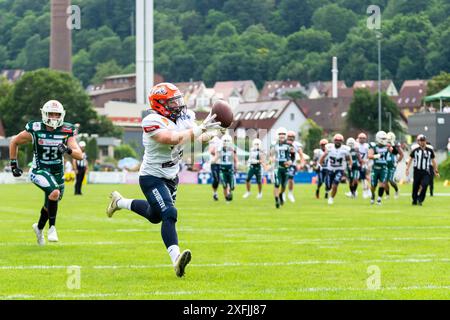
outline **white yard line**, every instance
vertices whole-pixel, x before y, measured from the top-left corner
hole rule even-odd
[[[219,290],[207,290],[185,291],[151,291],[136,293],[125,292],[123,293],[80,293],[78,294],[62,293],[47,295],[39,295],[39,296],[23,294],[17,294],[0,296],[0,300],[25,299],[75,299],[98,298],[129,297],[174,296],[189,296],[205,294],[225,295],[233,293],[244,294],[253,294],[257,293],[268,294],[280,294],[285,295],[291,293],[331,292],[359,292],[382,293],[386,291],[404,291],[427,290],[450,290],[450,284],[448,285],[422,285],[398,287],[394,286],[386,287],[381,287],[380,289],[356,288],[350,287],[346,288],[332,287],[319,287],[299,288],[287,290],[281,290],[269,289],[265,290],[243,291],[235,292]]]
[[[207,232],[214,233],[225,233],[243,231],[270,231],[275,232],[296,231],[300,231],[304,230],[309,231],[354,231],[377,230],[423,230],[446,229],[450,229],[450,226],[442,225],[437,226],[386,226],[364,227],[318,227],[278,228],[265,227],[245,228],[208,228],[206,229],[190,227],[183,227],[177,228],[178,231],[183,232],[203,233]],[[114,229],[110,230],[106,229],[63,229],[63,233],[82,233],[87,232],[94,233],[116,232],[125,233],[144,232],[148,233],[153,232],[161,233],[159,228],[132,228],[130,229]],[[20,229],[9,230],[8,232],[19,233],[32,233],[31,227],[30,230]]]
[[[191,264],[188,266],[192,268],[225,267],[264,267],[281,266],[304,265],[334,265],[353,264],[360,263],[364,264],[379,263],[450,263],[450,258],[427,259],[407,258],[402,259],[379,259],[356,261],[330,260],[309,260],[297,261],[275,262],[230,262],[206,264]],[[157,264],[153,265],[105,265],[83,266],[77,266],[83,269],[109,269],[113,270],[118,269],[143,269],[166,268],[170,268],[171,264]],[[0,270],[19,270],[50,269],[66,269],[70,267],[74,267],[77,265],[27,265],[19,265],[15,266],[0,266]]]

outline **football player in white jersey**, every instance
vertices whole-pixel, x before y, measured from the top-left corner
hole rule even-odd
[[[320,143],[320,149],[314,149],[313,154],[313,165],[315,170],[317,174],[317,181],[316,198],[319,199],[320,195],[320,191],[321,185],[325,183],[327,174],[328,159],[324,159],[324,163],[322,166],[319,162],[320,159],[325,152],[326,150],[326,145],[328,144],[328,140],[326,139],[321,139],[319,145]],[[328,191],[326,188],[325,195],[326,193],[326,199],[328,196]]]
[[[251,193],[251,180],[254,175],[258,186],[258,192],[257,199],[262,199],[262,177],[263,167],[267,169],[266,160],[266,155],[262,147],[262,141],[256,137],[252,142],[252,147],[250,151],[248,162],[249,169],[247,174],[246,183],[246,192],[243,196],[243,198],[248,198]]]
[[[233,198],[232,190],[234,192],[235,184],[235,171],[238,165],[238,160],[236,150],[233,145],[233,141],[231,136],[228,134],[226,134],[221,137],[222,143],[220,148],[216,151],[215,157],[213,161],[220,164],[220,178],[222,183],[224,195],[227,204],[231,202]]]
[[[293,193],[294,183],[294,179],[296,172],[304,167],[305,163],[302,148],[301,142],[296,141],[296,135],[295,131],[287,131],[287,143],[291,145],[290,154],[292,163],[288,170],[288,199],[293,203],[295,202],[295,198]],[[299,163],[297,165],[297,159]]]
[[[393,186],[395,193],[393,198],[397,199],[399,195],[399,191],[398,186],[395,180],[395,175],[396,169],[398,162],[402,161],[404,154],[402,149],[399,143],[396,143],[396,135],[392,132],[387,132],[387,140],[388,144],[391,148],[387,160],[387,168],[388,172],[387,177],[387,181],[385,185],[386,189],[385,190],[386,195],[385,199],[389,199],[390,195],[390,189],[389,185]]]
[[[195,115],[191,110],[186,111],[186,107],[183,95],[177,87],[170,83],[160,83],[153,87],[150,93],[149,100],[152,112],[142,120],[144,154],[140,170],[139,184],[147,200],[137,200],[124,198],[119,192],[115,191],[110,194],[111,200],[107,208],[107,216],[111,218],[117,210],[124,209],[130,210],[142,216],[154,224],[162,222],[161,229],[161,235],[174,267],[177,276],[182,277],[185,273],[185,269],[191,258],[191,250],[184,250],[181,254],[178,244],[178,237],[175,226],[177,219],[177,210],[175,206],[175,202],[178,182],[179,162],[182,157],[184,144],[189,142],[194,138],[204,142],[210,140],[212,136],[211,130],[219,129],[220,122],[214,122],[215,116],[210,114],[199,126],[194,123]]]
[[[327,182],[328,188],[331,189],[331,194],[328,198],[328,204],[334,204],[334,198],[337,192],[338,187],[344,174],[344,171],[347,165],[351,167],[352,165],[352,160],[348,148],[343,146],[344,138],[341,134],[336,134],[333,138],[334,145],[329,146],[324,153],[320,159],[320,164],[323,165],[326,158],[328,158],[328,163],[327,170],[328,168]]]
[[[367,142],[367,136],[365,133],[361,133],[358,135],[357,142],[358,142],[357,146],[360,156],[362,162],[361,165],[360,175],[359,179],[362,181],[363,187],[363,198],[368,198],[372,195],[369,188],[370,184],[370,171],[368,155],[369,145]]]
[[[213,199],[218,202],[218,198],[217,191],[220,181],[220,164],[216,158],[215,160],[215,156],[218,149],[219,150],[222,144],[221,140],[218,136],[214,136],[210,141],[208,149],[209,154],[210,152],[211,166],[212,183],[213,195]]]

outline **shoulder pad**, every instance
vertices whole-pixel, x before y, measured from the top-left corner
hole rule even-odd
[[[25,127],[26,131],[31,132],[36,131],[40,131],[42,128],[42,122],[35,121],[31,121],[27,123]]]

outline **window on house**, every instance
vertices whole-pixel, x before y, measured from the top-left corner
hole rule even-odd
[[[290,120],[293,121],[295,120],[295,114],[294,113],[290,113]]]
[[[255,114],[254,119],[254,120],[258,120],[261,114],[261,111],[259,111]]]
[[[237,113],[234,119],[237,120],[239,120],[241,117],[243,113],[242,112],[238,112],[240,113]]]
[[[250,119],[251,115],[252,117],[253,112],[248,112],[245,116],[244,120],[245,119],[246,120]]]
[[[101,146],[100,148],[102,156],[106,156],[104,157],[108,156],[108,147],[106,146]]]
[[[272,112],[271,110],[267,116],[268,120],[269,119],[275,116],[276,112],[276,110],[272,110]]]
[[[267,111],[262,111],[260,118],[261,119],[265,119],[267,115]]]

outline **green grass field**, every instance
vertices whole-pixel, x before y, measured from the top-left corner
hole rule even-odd
[[[134,213],[121,210],[110,220],[105,214],[109,192],[116,189],[129,198],[143,198],[138,185],[88,185],[84,187],[84,197],[73,196],[73,185],[67,185],[65,196],[59,207],[57,225],[60,242],[38,247],[31,226],[38,218],[44,194],[32,184],[22,185],[0,185],[0,299],[250,299],[450,299],[450,196],[427,197],[423,207],[411,207],[409,196],[404,195],[397,200],[384,200],[382,207],[372,205],[362,198],[352,200],[345,197],[346,186],[342,184],[333,206],[328,206],[324,199],[315,200],[312,185],[296,185],[297,204],[286,203],[279,211],[274,208],[271,184],[265,187],[263,199],[258,201],[253,193],[250,199],[241,199],[245,187],[238,185],[233,203],[213,202],[209,186],[180,185],[177,202],[178,212],[177,227],[181,249],[191,248],[192,258],[185,277],[180,279],[176,277],[160,235],[160,225],[153,225]],[[70,266],[80,266],[80,289],[73,289],[74,274]],[[436,193],[450,193],[450,189],[438,182]],[[401,190],[403,194],[410,193],[411,185],[404,185]]]

